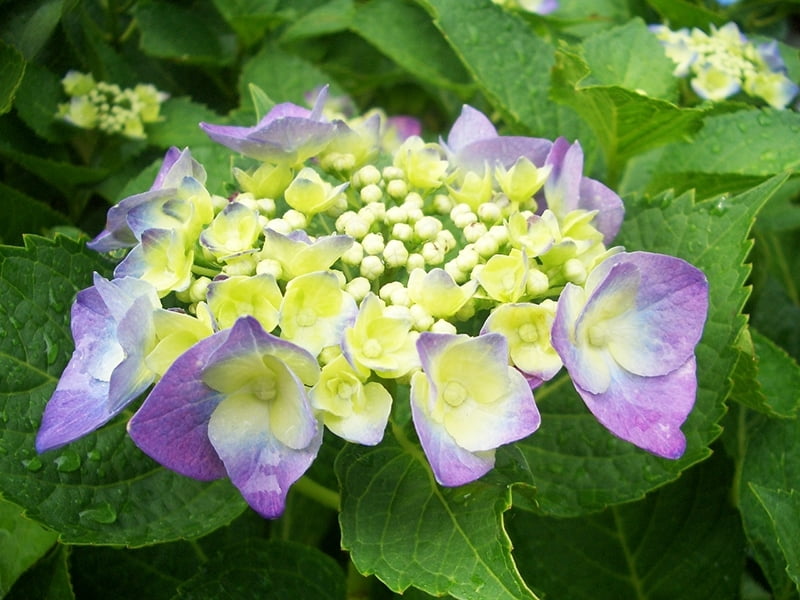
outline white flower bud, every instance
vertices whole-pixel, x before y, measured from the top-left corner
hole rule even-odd
[[[379,183],[381,179],[381,172],[373,165],[366,165],[357,171],[354,176],[354,185],[360,187]]]
[[[509,238],[508,228],[504,225],[495,225],[490,228],[488,232],[490,236],[496,240],[499,247],[507,243]]]
[[[486,202],[479,205],[477,213],[480,221],[483,223],[488,225],[496,223],[502,219],[502,212],[500,206],[493,202]]]
[[[377,255],[382,253],[385,247],[384,239],[382,233],[369,233],[364,236],[361,242],[365,253],[369,255]]]
[[[392,225],[398,223],[403,223],[407,222],[408,216],[407,209],[402,206],[392,206],[386,210],[385,221],[387,225]]]
[[[410,312],[409,307],[402,305],[388,305],[384,310],[384,315],[390,318],[406,320],[411,320],[411,316]]]
[[[457,332],[455,325],[443,319],[439,319],[434,322],[430,328],[430,331],[436,333],[452,334],[456,334]]]
[[[357,215],[355,215],[348,219],[345,224],[344,233],[357,240],[360,240],[366,236],[369,231],[370,225],[364,219]]]
[[[283,214],[282,218],[289,223],[293,230],[302,229],[306,228],[307,222],[307,217],[302,213],[298,211],[293,209],[289,209]]]
[[[386,191],[389,196],[395,199],[399,199],[405,197],[408,191],[407,184],[404,179],[391,179],[386,185]]]
[[[463,229],[469,225],[478,221],[478,218],[476,214],[468,210],[466,211],[460,211],[456,212],[454,208],[454,211],[451,211],[451,217],[456,227]],[[454,213],[455,211],[455,217],[453,213]]]
[[[359,215],[363,216],[362,213],[370,213],[373,217],[373,221],[378,220],[383,221],[386,213],[386,207],[385,203],[381,202],[374,202],[362,207],[359,211]]]
[[[499,249],[499,244],[493,235],[489,234],[484,235],[474,242],[474,247],[476,251],[482,258],[487,259],[496,254]]]
[[[452,199],[448,195],[444,194],[437,194],[434,198],[433,206],[435,211],[440,214],[449,214],[453,208],[454,204]]]
[[[268,217],[273,217],[276,211],[276,204],[273,198],[261,198],[256,201],[256,210],[261,214]]]
[[[407,306],[411,306],[411,301],[407,287],[401,285],[401,286],[393,289],[388,301],[391,305]]]
[[[392,239],[387,242],[383,251],[384,260],[387,266],[392,267],[400,267],[405,265],[408,259],[409,253],[402,241],[396,239]]]
[[[583,284],[587,276],[587,272],[585,267],[579,259],[573,258],[568,260],[564,263],[563,270],[564,275],[567,280],[578,285]]]
[[[465,273],[469,273],[480,261],[480,256],[473,246],[469,246],[462,249],[458,254],[454,261],[458,268],[460,270]]]
[[[487,229],[485,225],[479,221],[477,222],[471,223],[463,229],[465,239],[470,243],[474,243],[475,242],[487,233]]]
[[[363,207],[357,213],[358,217],[362,219],[369,224],[370,228],[377,218],[374,212],[368,209],[368,206],[372,206],[371,204]]]
[[[409,273],[415,269],[420,268],[424,268],[426,264],[425,259],[420,253],[413,253],[409,255],[408,260],[406,264],[406,269]]]
[[[361,200],[366,204],[377,202],[381,200],[383,196],[383,192],[379,186],[375,184],[369,184],[361,189],[360,194]]]
[[[406,207],[407,213],[407,219],[409,223],[414,224],[426,216],[421,208],[411,207],[410,208]]]
[[[405,197],[403,204],[408,207],[412,207],[421,209],[424,205],[424,200],[420,194],[416,192],[409,192]]]
[[[281,218],[276,218],[270,220],[267,224],[267,228],[284,235],[288,235],[292,230],[291,224],[285,220]]]
[[[397,281],[388,282],[381,287],[378,294],[380,298],[386,302],[390,302],[392,294],[396,289],[404,287],[403,284]]]
[[[259,208],[256,200],[252,193],[241,193],[235,196],[235,201],[241,204],[254,211],[258,211]]]
[[[412,326],[419,331],[426,331],[434,324],[434,319],[427,310],[418,304],[415,304],[410,307],[410,312],[412,320]]]
[[[282,276],[283,269],[280,263],[273,259],[263,259],[256,264],[256,274],[268,274],[278,279]]]
[[[371,285],[369,280],[364,277],[356,277],[346,284],[345,289],[358,303],[371,291]]]
[[[532,297],[536,297],[544,295],[550,288],[548,276],[543,272],[537,269],[531,269],[528,273],[526,281],[526,293]]]
[[[363,259],[364,255],[364,251],[362,246],[359,242],[355,242],[342,254],[341,258],[342,262],[348,265],[359,265]]]
[[[401,168],[390,165],[383,168],[382,173],[384,180],[391,180],[402,179],[406,176]]]
[[[414,234],[414,228],[410,225],[406,223],[395,223],[392,227],[391,236],[392,238],[403,241],[409,241],[413,238]]]
[[[456,259],[454,259],[449,261],[444,265],[444,269],[453,279],[457,283],[461,284],[467,281],[468,272],[462,271],[459,267]]]
[[[441,264],[444,260],[444,249],[434,242],[427,242],[423,245],[421,253],[427,265],[436,265]]]
[[[200,277],[192,282],[188,290],[188,294],[189,302],[196,303],[205,300],[207,289],[212,280],[207,277]]]
[[[444,229],[437,234],[435,242],[443,248],[445,253],[447,253],[458,245],[458,243],[451,231]]]
[[[414,227],[414,232],[419,239],[423,241],[430,241],[434,240],[439,232],[442,231],[442,224],[439,220],[432,216],[424,216],[415,222]]]
[[[368,255],[362,261],[360,267],[360,274],[364,277],[370,280],[376,279],[382,275],[384,271],[384,264],[380,257],[372,255]]]

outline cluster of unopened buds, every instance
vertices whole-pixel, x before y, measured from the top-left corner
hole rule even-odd
[[[321,90],[311,110],[289,103],[275,105],[254,127],[200,124],[211,138],[241,155],[233,174],[240,190],[227,198],[207,192],[205,171],[188,150],[170,149],[150,190],[127,198],[109,210],[106,229],[87,245],[100,252],[126,252],[110,281],[97,274],[92,287],[79,292],[71,313],[76,348],[45,411],[36,446],[41,453],[77,440],[110,420],[147,391],[147,397],[128,422],[128,433],[142,450],[168,468],[203,481],[228,476],[255,510],[268,518],[281,515],[289,487],[306,472],[318,453],[325,428],[352,444],[379,445],[389,422],[401,428],[408,410],[437,482],[450,487],[474,481],[493,468],[496,448],[532,435],[541,424],[533,390],[565,368],[588,409],[614,434],[660,457],[678,458],[687,444],[680,428],[696,401],[695,350],[705,322],[708,298],[704,273],[680,258],[610,246],[623,220],[623,203],[611,189],[582,174],[583,154],[578,142],[500,135],[485,114],[466,105],[445,139],[435,144],[396,126],[393,151],[381,151],[390,122],[379,113],[352,121],[325,118],[326,89]]]
[[[775,40],[757,45],[751,42],[740,31],[735,23],[731,22],[719,28],[711,25],[710,35],[697,28],[674,31],[663,25],[654,25],[650,28],[663,45],[667,55],[676,65],[674,72],[675,77],[691,77],[690,86],[700,98],[713,101],[720,101],[742,92],[752,97],[761,99],[773,108],[784,109],[798,93],[798,86],[787,75],[787,70]]]
[[[62,86],[71,99],[69,103],[60,104],[57,116],[73,125],[85,129],[96,129],[108,134],[119,134],[132,139],[142,139],[146,137],[144,124],[159,121],[161,103],[167,99],[168,95],[149,84],[139,84],[132,88],[123,89],[116,84],[96,80],[91,75],[70,70],[62,80]]]

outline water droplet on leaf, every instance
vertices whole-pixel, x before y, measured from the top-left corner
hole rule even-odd
[[[27,460],[22,461],[23,466],[28,470],[32,472],[36,472],[40,470],[43,466],[41,461],[38,457],[34,457]]]
[[[56,361],[58,354],[59,349],[55,342],[54,344],[47,334],[44,334],[45,350],[47,365],[50,366]]]
[[[61,472],[72,472],[80,468],[81,460],[78,454],[71,450],[67,450],[55,459],[56,469]]]
[[[80,512],[78,517],[83,521],[89,521],[104,524],[109,524],[116,521],[117,515],[116,510],[108,502],[104,502]]]
[[[97,461],[101,460],[102,456],[101,452],[97,449],[93,449],[87,453],[87,458],[90,460]]]

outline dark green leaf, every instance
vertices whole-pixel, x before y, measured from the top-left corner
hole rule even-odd
[[[201,104],[194,102],[187,97],[169,98],[162,104],[159,121],[147,126],[147,138],[149,143],[164,149],[174,146],[181,148],[203,145],[209,145],[210,141],[208,137],[199,126],[199,122],[218,123],[223,119],[218,114]]]
[[[0,182],[0,209],[6,216],[0,223],[0,243],[22,245],[23,233],[31,233],[44,234],[45,230],[54,226],[68,224],[67,218],[54,210],[47,204],[26,195]]]
[[[49,141],[58,142],[62,141],[74,130],[56,118],[59,103],[68,101],[67,97],[62,88],[60,78],[45,68],[31,62],[27,67],[24,78],[18,90],[15,106],[16,111],[19,116],[36,134]]]
[[[722,460],[711,459],[690,470],[677,482],[649,495],[641,501],[607,509],[601,513],[575,519],[561,519],[517,512],[508,519],[509,534],[514,542],[516,558],[525,579],[546,598],[568,598],[572,600],[615,600],[626,598],[641,600],[671,599],[692,600],[726,600],[736,597],[743,560],[743,535],[738,514],[730,503],[729,485],[732,469]]]
[[[3,37],[17,48],[27,60],[32,60],[47,42],[49,38],[58,24],[64,9],[64,0],[38,0],[33,2],[19,3],[17,11],[11,15],[4,15],[4,23],[0,24],[2,28]]]
[[[750,489],[766,512],[773,527],[777,543],[784,556],[787,566],[786,571],[800,592],[800,522],[797,517],[800,513],[800,490],[792,489],[788,492],[784,490],[774,490],[754,484],[750,484]]]
[[[305,14],[286,28],[281,36],[281,40],[285,42],[297,41],[303,39],[337,33],[347,30],[351,26],[355,13],[354,0],[332,0]]]
[[[394,437],[388,437],[377,447],[347,445],[335,464],[342,491],[342,510],[340,516],[343,547],[351,552],[351,559],[362,574],[374,574],[395,592],[401,592],[412,585],[434,595],[450,594],[463,599],[510,599],[535,598],[520,577],[511,556],[511,544],[503,528],[503,513],[510,507],[510,491],[507,487],[478,482],[455,488],[443,488],[436,483],[420,447],[397,429]]]
[[[730,20],[725,15],[709,10],[703,6],[684,0],[646,0],[658,13],[664,22],[669,24],[675,30],[685,27],[696,27],[707,31],[710,24],[721,26]]]
[[[26,68],[26,64],[22,54],[13,47],[0,40],[0,114],[8,112],[11,108],[17,90],[22,80]]]
[[[125,413],[97,432],[63,448],[37,456],[33,443],[44,407],[73,349],[69,326],[69,308],[78,290],[90,286],[93,270],[107,275],[111,265],[100,256],[63,237],[52,241],[28,236],[25,248],[0,247],[0,369],[4,374],[0,388],[0,492],[11,501],[23,507],[29,517],[59,532],[63,542],[78,543],[141,545],[200,536],[232,520],[246,506],[236,490],[225,480],[208,483],[188,479],[157,465],[134,446],[125,432]]]
[[[69,547],[58,544],[48,554],[22,575],[4,600],[74,600],[75,596],[72,588],[68,563],[69,555]]]
[[[175,600],[192,600],[230,598],[246,600],[268,598],[272,600],[296,600],[304,598],[312,598],[320,600],[345,600],[345,580],[343,571],[333,559],[314,548],[283,541],[251,540],[245,543],[223,549],[194,576],[179,587]]]
[[[270,25],[276,20],[274,12],[279,0],[214,0],[214,5],[228,24],[236,33],[245,45],[249,46],[261,39]]]

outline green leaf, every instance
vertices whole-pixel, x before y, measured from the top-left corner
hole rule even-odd
[[[355,12],[354,0],[332,0],[301,16],[284,30],[280,38],[282,42],[291,42],[346,31],[351,25]]]
[[[243,65],[239,81],[239,94],[242,102],[250,101],[249,85],[253,84],[258,86],[271,98],[278,102],[290,101],[302,105],[307,105],[305,95],[317,88],[328,83],[332,84],[329,93],[333,95],[343,95],[342,91],[335,83],[330,81],[330,77],[310,62],[270,44],[265,44],[261,50]]]
[[[54,210],[47,204],[24,194],[0,182],[0,211],[6,216],[0,223],[0,243],[21,245],[24,233],[31,233],[44,234],[46,229],[60,225],[67,225],[68,221],[66,217]]]
[[[8,112],[11,108],[17,90],[23,78],[26,67],[25,61],[21,53],[13,47],[0,40],[0,114]]]
[[[47,69],[35,63],[29,63],[26,68],[25,75],[19,87],[15,104],[15,109],[21,120],[33,130],[36,134],[49,141],[56,142],[64,141],[75,129],[56,118],[59,101],[66,102],[67,98],[63,91],[60,78]]]
[[[619,85],[599,85],[591,82],[589,65],[581,55],[563,46],[559,51],[553,73],[553,99],[573,108],[591,127],[605,155],[608,171],[607,183],[613,187],[628,160],[649,150],[681,139],[699,129],[703,112],[697,109],[681,108],[667,101],[646,95]]]
[[[249,46],[262,39],[268,28],[276,19],[275,10],[278,4],[278,0],[213,0],[214,5],[228,24],[236,33],[245,46]]]
[[[800,597],[797,575],[797,494],[800,489],[800,447],[797,442],[800,437],[800,419],[782,420],[766,420],[746,434],[748,442],[739,480],[739,506],[745,531],[755,556],[772,588],[776,598]]]
[[[775,532],[775,538],[785,558],[788,574],[800,592],[800,522],[797,517],[800,513],[800,490],[794,489],[789,491],[781,490],[774,490],[754,484],[750,484],[750,489],[767,514]]]
[[[679,192],[695,187],[701,196],[709,196],[707,180],[708,176],[723,180],[731,176],[735,185],[736,177],[760,177],[764,179],[778,173],[794,169],[800,164],[800,158],[796,152],[797,136],[800,131],[800,115],[792,111],[781,111],[773,109],[755,109],[705,117],[703,126],[692,141],[673,144],[667,148],[655,169],[656,174],[650,186],[649,190],[660,190],[670,187]],[[736,189],[732,184],[727,189]],[[712,190],[718,192],[720,188],[716,187]]]
[[[198,600],[210,598],[244,598],[249,599],[268,598],[272,600],[295,600],[303,598],[312,598],[322,600],[343,600],[345,596],[345,580],[343,571],[333,559],[314,548],[280,540],[268,541],[254,539],[245,543],[222,549],[194,576],[179,587],[175,600]]]
[[[465,91],[469,88],[467,74],[456,56],[431,23],[424,11],[401,0],[375,0],[371,2],[358,4],[351,26],[352,30],[394,61],[416,77],[441,88]],[[392,27],[387,27],[387,23],[391,23]]]
[[[38,524],[23,517],[21,508],[0,498],[0,549],[0,598],[5,595],[20,575],[35,563],[56,542],[57,534],[43,528]]]
[[[685,27],[697,27],[707,32],[710,24],[721,26],[727,23],[730,19],[724,15],[707,9],[700,5],[684,0],[646,0],[659,14],[663,22],[668,23],[671,28],[675,30]]]
[[[2,26],[2,37],[17,48],[28,61],[32,60],[47,42],[60,21],[64,7],[64,0],[40,0],[33,2],[19,3],[17,11],[10,15],[4,15]]]
[[[593,35],[583,41],[583,54],[590,72],[581,85],[615,85],[643,93],[651,97],[671,101],[677,100],[677,79],[673,76],[674,64],[665,54],[661,44],[641,19],[636,18],[623,25]]]
[[[374,574],[392,590],[399,593],[412,585],[436,596],[448,594],[465,599],[516,600],[535,597],[522,580],[511,556],[511,544],[503,528],[503,514],[510,506],[510,489],[481,481],[455,488],[440,487],[435,481],[420,447],[395,428],[395,437],[388,437],[377,447],[347,445],[338,458],[335,466],[342,491],[342,507],[340,518],[343,547],[351,552],[351,559],[362,574]]]
[[[542,426],[535,434],[516,444],[533,474],[537,491],[533,510],[557,516],[575,516],[602,509],[609,505],[640,498],[647,492],[677,477],[682,470],[708,456],[710,443],[720,433],[718,423],[725,411],[724,402],[729,389],[729,379],[737,358],[734,344],[746,322],[741,312],[750,291],[744,286],[751,269],[743,263],[751,246],[748,235],[759,209],[783,183],[783,178],[776,178],[728,201],[721,210],[712,202],[695,203],[690,193],[675,198],[668,194],[649,201],[628,199],[626,219],[618,241],[630,251],[643,250],[674,255],[685,259],[704,271],[709,281],[710,307],[703,337],[697,348],[698,390],[694,408],[682,429],[687,439],[687,451],[681,459],[674,461],[654,457],[616,438],[599,425],[585,407],[565,376],[537,390],[535,396],[542,415]]]
[[[75,600],[75,595],[72,588],[68,563],[69,553],[69,547],[62,545],[57,545],[49,553],[23,574],[5,598],[5,600]]]
[[[235,58],[235,47],[226,37],[227,32],[216,26],[212,19],[206,19],[194,9],[166,2],[143,1],[136,4],[133,11],[141,32],[140,47],[144,53],[157,58],[164,58],[189,63],[219,65],[229,65]]]
[[[543,597],[576,600],[616,600],[622,598],[645,600],[676,598],[683,600],[727,600],[737,596],[743,556],[744,538],[738,514],[730,503],[728,491],[732,468],[721,460],[711,459],[686,472],[680,480],[649,495],[641,501],[610,508],[600,513],[574,519],[560,519],[516,511],[508,521],[509,532],[515,548],[515,556],[525,578]]]
[[[62,236],[53,241],[27,236],[25,248],[0,247],[0,371],[4,373],[0,389],[0,494],[25,509],[27,516],[60,533],[60,540],[70,543],[116,544],[140,545],[200,536],[232,520],[246,505],[228,480],[205,483],[185,478],[156,464],[135,447],[125,432],[125,413],[96,432],[60,449],[37,455],[33,443],[44,408],[73,349],[69,326],[69,307],[78,291],[91,285],[92,271],[107,275],[112,265],[103,257]]]
[[[209,145],[209,138],[199,126],[200,122],[218,123],[223,119],[216,113],[204,105],[194,102],[188,97],[169,98],[162,104],[159,121],[147,126],[147,140],[151,144],[165,149],[174,146],[181,148],[203,145]]]
[[[81,166],[66,162],[41,157],[16,150],[11,144],[4,140],[0,140],[0,155],[12,162],[29,171],[48,183],[65,191],[84,184],[97,183],[109,175],[108,169]]]

